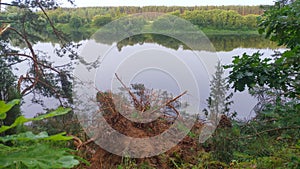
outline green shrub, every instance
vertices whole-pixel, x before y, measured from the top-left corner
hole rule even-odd
[[[64,132],[57,134],[49,136],[47,132],[41,132],[37,134],[32,133],[30,130],[26,132],[19,133],[12,135],[7,135],[0,138],[0,168],[50,168],[71,168],[79,164],[79,162],[74,155],[70,154],[71,149],[62,148],[55,146],[58,143],[64,142],[72,139],[72,137],[66,136]],[[2,125],[0,127],[0,134],[12,128],[14,128],[25,123],[30,122],[61,115],[68,113],[72,109],[68,108],[63,108],[61,107],[51,112],[34,118],[25,118],[24,116],[20,116],[15,119],[14,123],[8,126]],[[0,120],[7,118],[7,112],[13,107],[18,104],[19,104],[20,100],[14,100],[7,103],[0,101]]]

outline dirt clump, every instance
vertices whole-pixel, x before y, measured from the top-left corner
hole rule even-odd
[[[148,164],[146,165],[155,168],[171,168],[175,167],[173,162],[169,160],[181,160],[189,163],[193,165],[196,165],[198,161],[194,158],[199,151],[204,151],[201,147],[198,142],[198,135],[196,132],[201,132],[202,123],[196,122],[192,129],[190,133],[194,134],[189,134],[185,137],[176,145],[169,150],[162,154],[155,156],[144,158],[135,158],[134,160],[137,165]],[[152,125],[147,125],[140,127],[135,126],[134,124],[122,119],[120,122],[122,123],[114,123],[114,129],[118,129],[123,130],[124,134],[139,136],[143,136],[154,135],[155,133],[159,134],[166,129],[168,129],[168,124],[161,120]],[[114,168],[121,164],[124,164],[124,157],[116,155],[105,150],[99,147],[96,151],[91,160],[91,169]],[[147,144],[142,145],[135,145],[138,146],[143,146],[144,150],[146,146],[146,153],[153,151],[157,148],[152,145],[154,144]],[[124,123],[125,121],[129,123],[126,128],[126,130],[123,129]],[[149,135],[149,129],[153,132]]]
[[[109,134],[110,140],[106,145],[114,148],[114,149],[122,151],[125,147],[129,147],[132,149],[140,150],[136,155],[135,152],[129,152],[131,156],[141,156],[145,158],[130,158],[131,161],[134,161],[137,166],[147,165],[148,167],[159,168],[174,168],[174,161],[183,161],[191,164],[192,165],[196,165],[198,161],[196,158],[198,152],[203,150],[198,142],[198,137],[203,125],[200,121],[193,121],[191,130],[185,131],[183,126],[187,120],[188,117],[162,115],[153,121],[146,123],[135,122],[124,117],[123,111],[121,114],[112,100],[112,93],[101,93],[97,98],[100,104],[99,107],[101,108],[103,116],[105,120],[113,130],[129,137],[142,139],[145,138],[154,137],[165,134],[168,131],[170,135],[166,140],[159,140],[152,139],[151,141],[147,140],[139,142],[134,139],[130,140],[124,139],[121,143],[117,140],[121,140],[120,135]],[[123,165],[127,157],[117,155],[104,149],[99,146],[90,161],[92,165],[88,168],[95,169],[103,169],[115,168],[119,165]],[[184,136],[182,138],[178,137],[172,137],[173,133]],[[99,128],[98,131],[105,132],[113,132],[111,131],[106,131],[102,128]],[[95,139],[105,140],[105,137]],[[157,155],[152,155],[153,152],[158,152]],[[163,153],[159,153],[159,150],[163,150]],[[116,137],[113,139],[110,137]]]

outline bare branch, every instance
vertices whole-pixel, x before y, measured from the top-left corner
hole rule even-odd
[[[140,103],[136,97],[130,90],[121,80],[115,72],[115,75],[117,79],[125,89],[130,95],[134,102],[135,108],[139,110],[142,110],[141,104]]]
[[[256,134],[246,136],[244,137],[240,137],[236,139],[244,139],[251,138],[256,136],[260,136],[261,134],[270,132],[275,131],[285,130],[294,129],[300,129],[300,126],[292,126],[290,127],[286,127],[278,128],[270,129],[258,132],[254,133]]]
[[[57,38],[59,38],[61,44],[64,46],[63,38],[62,37],[58,30],[56,29],[52,21],[44,9],[40,3],[41,2],[37,2],[37,3],[39,7],[42,11],[43,13],[46,17],[50,24],[50,27],[51,25],[53,31]]]
[[[159,107],[151,112],[152,113],[153,113],[166,106],[171,105],[171,103],[175,101],[187,93],[187,91],[184,91],[184,92],[172,99],[163,104]],[[173,109],[172,106],[171,108]]]

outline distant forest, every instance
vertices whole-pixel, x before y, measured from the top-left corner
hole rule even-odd
[[[60,8],[67,11],[70,13],[76,13],[81,17],[87,18],[91,18],[96,15],[100,14],[104,15],[109,13],[113,15],[116,14],[131,14],[145,12],[154,12],[169,13],[173,12],[178,11],[182,14],[186,11],[205,10],[212,10],[217,9],[224,10],[228,11],[229,10],[235,11],[241,15],[245,15],[254,14],[259,15],[263,14],[263,9],[268,6],[196,6],[192,7],[176,6],[150,6],[140,7],[126,6],[123,6],[119,7],[91,7],[69,8]]]
[[[186,20],[197,26],[204,32],[209,35],[224,34],[257,34],[257,22],[261,15],[268,6],[197,6],[193,7],[173,6],[169,7],[165,6],[150,6],[140,7],[125,6],[121,7],[91,7],[69,8],[54,8],[46,11],[49,18],[58,29],[70,35],[71,39],[75,41],[88,38],[100,28],[110,22],[125,16],[137,13],[154,12],[164,13],[177,16]],[[8,20],[15,20],[18,16],[18,8],[8,6],[6,10],[1,12],[1,18]],[[42,37],[46,38],[45,41],[49,40],[48,34],[52,29],[48,23],[47,19],[40,10],[36,13],[40,14],[39,20],[39,24],[45,24],[46,28]],[[155,22],[153,23],[151,19],[144,22],[144,28],[151,28]]]

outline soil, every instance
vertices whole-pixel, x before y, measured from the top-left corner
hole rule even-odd
[[[182,162],[190,164],[190,166],[196,165],[199,162],[197,158],[199,153],[205,151],[199,142],[199,135],[204,124],[200,121],[196,121],[190,131],[191,134],[186,135],[180,142],[167,151],[161,154],[154,156],[143,158],[139,158],[129,159],[134,161],[138,166],[142,166],[144,164],[153,168],[162,168],[160,169],[176,168],[175,163],[178,162]],[[115,130],[127,136],[138,138],[145,138],[159,135],[165,131],[170,129],[174,121],[170,120],[170,117],[164,116],[160,117],[154,121],[147,123],[139,123],[133,122],[129,120],[116,110],[109,97],[102,97],[97,100],[102,103],[102,108],[105,107],[108,111],[102,115],[108,124]],[[104,169],[117,168],[118,165],[123,165],[126,158],[116,155],[105,150],[99,146],[96,148],[94,147],[95,152],[94,152],[90,161],[91,165],[86,168],[95,169]],[[148,153],[155,150],[164,144],[168,144],[168,141],[163,143],[157,144],[150,144],[146,143],[141,145],[134,145],[137,146],[143,146],[143,149],[148,150],[144,153]],[[226,117],[222,117],[220,124],[228,126],[228,120]],[[183,117],[177,117],[179,121],[183,119]]]

